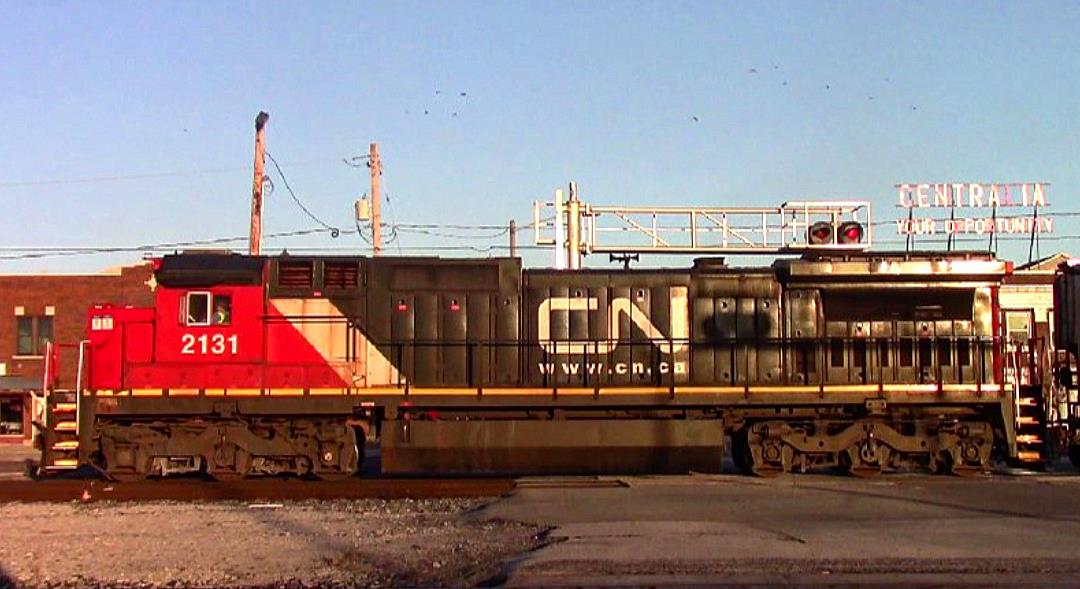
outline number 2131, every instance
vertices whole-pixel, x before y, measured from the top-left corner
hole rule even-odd
[[[228,353],[231,354],[236,354],[238,350],[238,340],[237,335],[232,335],[227,337],[222,334],[214,334],[211,336],[207,334],[196,336],[192,334],[183,334],[181,340],[182,343],[181,354],[189,355],[200,354],[208,354],[220,355]]]

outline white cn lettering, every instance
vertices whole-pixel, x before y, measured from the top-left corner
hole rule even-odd
[[[599,299],[588,297],[567,298],[563,297],[546,299],[540,305],[538,311],[538,338],[543,349],[551,354],[605,354],[615,349],[620,339],[620,314],[624,314],[664,353],[672,354],[686,349],[689,336],[689,315],[687,290],[683,287],[672,288],[670,313],[671,325],[671,335],[670,339],[661,332],[644,313],[637,309],[628,297],[618,297],[610,301],[607,330],[608,336],[607,341],[593,342],[551,341],[551,311],[593,311],[599,308]]]

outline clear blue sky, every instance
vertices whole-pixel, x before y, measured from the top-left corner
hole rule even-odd
[[[268,144],[307,207],[332,224],[351,228],[352,202],[367,189],[366,169],[351,169],[339,161],[380,142],[393,221],[401,223],[504,223],[512,217],[527,223],[533,201],[576,179],[585,199],[598,204],[773,205],[792,199],[830,197],[874,200],[878,219],[897,215],[893,185],[902,181],[1051,181],[1050,203],[1056,211],[1079,210],[1080,168],[1080,2],[653,2],[535,2],[502,3],[145,3],[5,3],[0,24],[0,246],[119,246],[247,235],[254,115],[262,108],[271,113]],[[0,271],[91,270],[141,257],[135,253],[0,261]],[[266,204],[267,233],[313,227],[273,175],[277,188]],[[273,239],[268,248],[363,245],[355,236]],[[404,233],[399,243],[413,248],[446,241]],[[44,182],[164,173],[180,175],[48,184]],[[1080,240],[1042,243],[1042,252],[1080,248]],[[1057,236],[1076,235],[1078,223],[1061,219]],[[1002,253],[1026,260],[1027,244],[1013,244]]]

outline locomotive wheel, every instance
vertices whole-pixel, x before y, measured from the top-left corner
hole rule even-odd
[[[252,458],[248,452],[232,444],[227,444],[217,447],[205,457],[206,473],[218,481],[227,481],[244,479],[251,472]]]
[[[796,457],[795,449],[783,441],[782,436],[776,433],[785,431],[788,426],[782,422],[759,422],[744,428],[746,433],[745,462],[751,474],[761,477],[772,477],[791,471]]]
[[[772,441],[764,441],[750,446],[750,473],[760,477],[773,477],[785,473],[785,448],[783,443],[777,440]]]
[[[972,436],[963,438],[942,449],[938,458],[939,473],[960,476],[973,476],[990,471],[990,442],[981,436]]]
[[[110,436],[103,436],[101,440],[101,454],[102,460],[101,469],[110,479],[120,482],[132,482],[144,480],[150,476],[151,456],[137,443],[119,443]]]
[[[979,475],[987,471],[990,465],[969,464],[960,457],[956,455],[956,451],[950,450],[946,450],[942,452],[938,462],[938,470],[939,474],[945,474],[963,477],[970,477]]]
[[[360,451],[355,430],[351,427],[343,427],[335,438],[320,438],[317,444],[313,444],[312,455],[307,456],[311,466],[310,473],[323,480],[342,480],[350,478],[357,473],[361,459]]]
[[[863,478],[880,475],[890,463],[892,458],[892,449],[886,445],[873,438],[868,438],[857,442],[846,450],[838,454],[838,470],[847,474]]]

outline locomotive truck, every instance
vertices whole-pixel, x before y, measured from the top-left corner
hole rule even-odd
[[[730,267],[719,258],[699,258],[690,267],[655,269],[523,269],[520,258],[464,259],[180,253],[153,260],[156,287],[153,307],[95,306],[89,314],[75,391],[49,391],[42,465],[48,470],[92,465],[117,480],[197,472],[216,478],[285,473],[329,479],[354,476],[365,448],[377,440],[384,473],[717,471],[727,448],[741,470],[760,475],[825,467],[865,474],[911,467],[960,474],[987,470],[993,456],[1016,458],[1023,449],[1016,430],[1017,395],[1005,382],[1009,361],[1000,332],[998,289],[1011,264],[979,252],[923,253],[812,252],[759,267]]]

